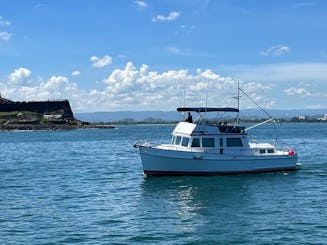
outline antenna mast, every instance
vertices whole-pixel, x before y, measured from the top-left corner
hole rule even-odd
[[[237,116],[237,124],[239,124],[239,119],[240,111],[239,113],[240,105],[240,96],[241,98],[240,93],[239,80],[238,78],[238,83],[237,96],[233,97],[237,100],[237,107],[238,111]]]
[[[184,108],[186,105],[186,94],[185,87],[185,83],[184,81],[184,85],[183,88],[184,86],[183,91],[183,96],[184,104]]]

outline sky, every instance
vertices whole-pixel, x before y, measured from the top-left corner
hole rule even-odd
[[[184,106],[236,107],[237,82],[243,90],[262,107],[270,109],[327,109],[327,0],[276,0],[272,1],[252,0],[143,0],[23,0],[0,0],[0,92],[2,97],[16,101],[68,99],[74,112],[163,110],[168,111]],[[241,108],[255,108],[254,104],[243,95],[240,100]]]

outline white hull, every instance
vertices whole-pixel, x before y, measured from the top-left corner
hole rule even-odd
[[[185,174],[192,175],[219,174],[247,173],[256,172],[285,171],[297,169],[297,155],[282,154],[278,155],[274,154],[268,155],[231,155],[212,153],[185,151],[167,150],[144,145],[139,145],[140,152],[144,173],[150,175],[181,175]]]

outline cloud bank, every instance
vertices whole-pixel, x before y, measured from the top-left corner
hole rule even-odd
[[[69,99],[75,112],[109,111],[128,110],[174,110],[182,105],[191,106],[203,106],[232,107],[237,105],[234,97],[237,93],[237,85],[238,79],[222,76],[209,69],[197,69],[194,73],[186,69],[178,70],[169,70],[162,72],[153,71],[146,63],[137,68],[132,62],[127,62],[126,66],[120,69],[115,69],[102,80],[104,88],[87,90],[79,87],[78,83],[71,81],[67,76],[52,76],[48,78],[33,77],[31,71],[22,67],[16,69],[0,82],[0,88],[2,96],[13,100],[37,100],[60,99]],[[327,64],[311,64],[311,66],[300,64],[297,69],[302,70],[297,81],[286,82],[270,79],[261,81],[247,80],[240,80],[242,89],[248,93],[257,103],[266,108],[273,108],[281,106],[277,109],[294,108],[301,108],[313,106],[322,108],[327,107],[326,101],[327,97],[327,86],[324,81],[318,83],[313,75],[310,80],[299,80],[304,73],[303,66],[308,67],[312,70],[326,68]],[[254,108],[253,103],[242,98],[242,108]],[[290,67],[290,66],[286,66],[272,69],[275,73]],[[288,101],[287,105],[278,104],[281,97],[281,101]],[[299,98],[310,98],[310,100],[299,100]],[[297,65],[293,64],[293,73]],[[80,77],[72,76],[75,80]],[[323,77],[327,80],[327,73]],[[318,104],[319,101],[326,104]],[[77,75],[78,71],[72,72]]]

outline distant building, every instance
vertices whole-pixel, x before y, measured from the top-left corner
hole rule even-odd
[[[306,120],[306,116],[300,116],[299,115],[298,120],[302,121]]]

